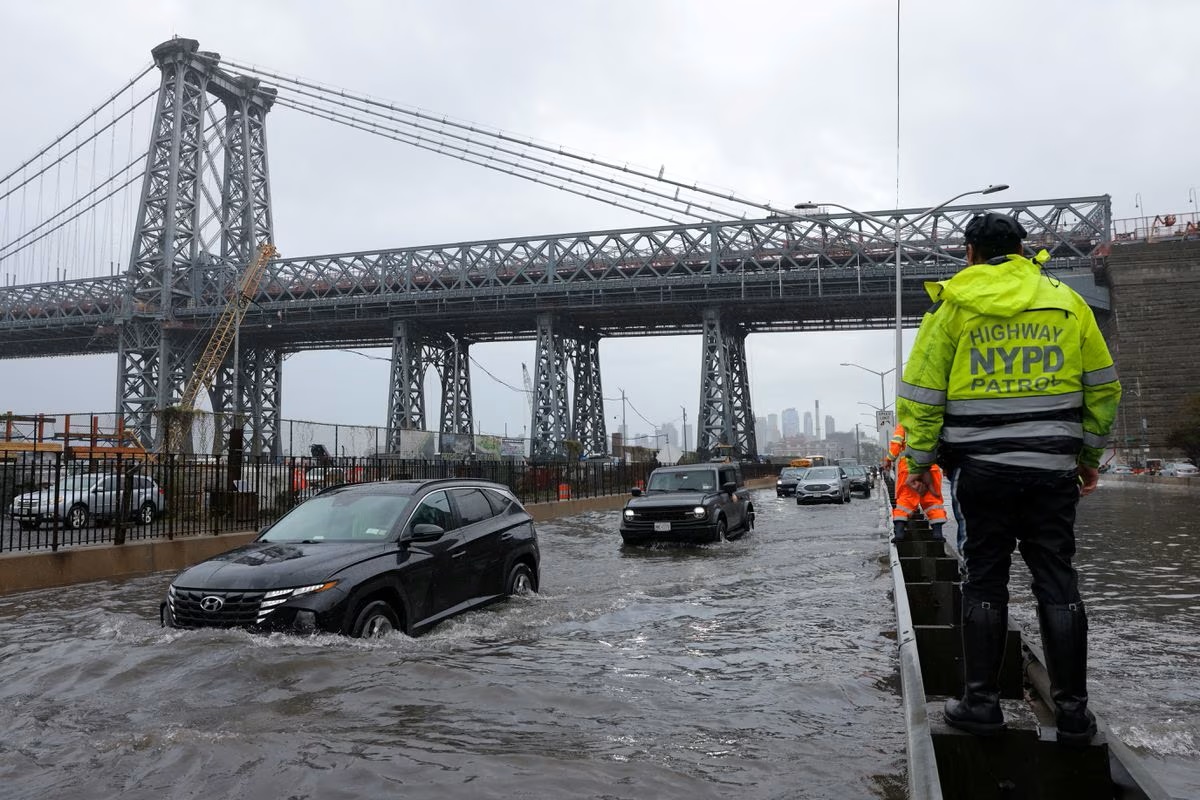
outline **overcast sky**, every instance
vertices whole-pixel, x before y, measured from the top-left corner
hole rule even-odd
[[[727,187],[780,206],[826,200],[864,209],[891,208],[896,202],[896,4],[887,0],[824,2],[294,2],[0,2],[0,105],[0,171],[6,172],[33,154],[148,63],[150,48],[177,33],[227,57],[658,169],[676,178]],[[1139,195],[1148,214],[1191,211],[1189,190],[1200,184],[1197,148],[1200,3],[1147,0],[1011,0],[1001,3],[905,0],[901,16],[900,207],[931,206],[966,189],[1007,182],[1006,202],[1111,193],[1115,218],[1134,216]],[[658,224],[656,220],[277,108],[269,116],[268,135],[277,245],[288,256]],[[879,403],[879,378],[838,364],[850,360],[881,371],[893,364],[893,336],[889,331],[752,335],[747,343],[754,412],[761,416],[792,406],[834,415],[839,430],[867,421],[861,401]],[[617,398],[624,387],[634,408],[656,423],[696,417],[700,372],[699,337],[607,340],[600,347],[605,395]],[[385,424],[388,364],[340,352],[294,354],[284,365],[283,416],[349,424]],[[22,412],[111,411],[115,394],[116,357],[0,361],[0,409]],[[485,432],[518,434],[529,418],[525,397],[474,371],[475,416]],[[522,361],[533,367],[533,342],[477,345],[472,353],[492,374],[519,387]],[[621,403],[607,403],[610,433],[619,421]],[[630,433],[650,428],[629,409]]]

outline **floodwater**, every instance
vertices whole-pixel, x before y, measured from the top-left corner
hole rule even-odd
[[[0,597],[0,701],[6,728],[0,739],[0,796],[7,798],[356,798],[390,796],[421,798],[899,798],[905,797],[905,743],[893,640],[894,620],[884,548],[887,513],[878,497],[844,506],[807,507],[758,491],[759,527],[749,537],[719,546],[622,549],[616,532],[617,512],[583,515],[539,526],[543,555],[543,592],[459,617],[420,637],[364,642],[329,636],[302,638],[215,631],[179,632],[159,629],[156,610],[170,575]],[[1200,796],[1200,611],[1200,563],[1193,497],[1118,486],[1087,499],[1081,517],[1084,590],[1092,616],[1092,693],[1097,706],[1125,741],[1153,757],[1149,767],[1179,797]]]

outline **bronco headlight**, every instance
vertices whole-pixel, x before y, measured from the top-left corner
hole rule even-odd
[[[782,479],[778,479],[780,480],[777,480],[777,485],[779,485],[783,484],[783,480]]]
[[[623,515],[626,520],[631,520],[635,518],[636,512],[632,509],[627,508],[623,510]]]
[[[707,510],[702,506],[697,506],[692,509],[692,514],[698,519],[702,519],[707,516]]]

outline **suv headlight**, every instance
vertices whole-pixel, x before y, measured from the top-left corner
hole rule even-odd
[[[777,485],[780,485],[784,482],[782,481],[784,480],[780,479],[778,480],[777,481]]]
[[[692,509],[692,514],[698,519],[702,519],[707,516],[707,510],[702,506],[697,506]]]
[[[627,508],[623,510],[623,515],[626,520],[631,520],[635,518],[636,512],[632,509]]]

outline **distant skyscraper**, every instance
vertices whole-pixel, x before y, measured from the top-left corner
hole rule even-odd
[[[779,440],[781,436],[779,425],[779,416],[776,414],[768,414],[768,434],[769,438],[767,442],[768,444]]]
[[[799,435],[799,416],[796,408],[787,408],[782,413],[782,434],[784,438],[790,438]]]
[[[805,411],[803,430],[805,436],[812,437],[814,433],[814,425],[812,412]]]
[[[682,446],[685,451],[695,450],[696,446],[696,442],[693,433],[694,429],[693,425],[684,423],[682,426]]]
[[[758,447],[765,447],[769,442],[767,417],[755,417],[755,435]]]
[[[663,447],[669,444],[677,450],[681,448],[681,441],[676,426],[669,422],[662,425],[656,429],[656,433],[663,437],[658,442],[658,447]]]
[[[830,415],[826,415],[824,419],[825,433],[827,439],[831,434],[835,433],[835,425],[834,418]]]

